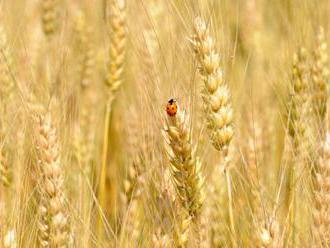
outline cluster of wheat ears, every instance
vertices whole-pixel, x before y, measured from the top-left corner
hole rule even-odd
[[[330,35],[330,0],[324,0],[113,0],[2,0],[0,7],[0,248],[23,247],[245,247],[330,247],[330,164],[329,95],[330,71],[328,42]],[[169,113],[165,110],[169,103],[176,107]]]

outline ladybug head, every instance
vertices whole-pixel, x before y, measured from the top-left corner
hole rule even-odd
[[[173,104],[177,101],[175,99],[171,98],[172,99],[168,100],[168,101],[169,104]]]

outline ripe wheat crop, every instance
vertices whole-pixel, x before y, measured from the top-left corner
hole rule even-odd
[[[108,247],[211,248],[223,247],[272,248],[330,247],[330,124],[329,120],[330,47],[330,0],[129,0],[2,0],[0,4],[0,248],[61,247]]]

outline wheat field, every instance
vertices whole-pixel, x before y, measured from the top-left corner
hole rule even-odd
[[[0,248],[37,247],[97,247],[145,247],[166,248],[251,247],[276,248],[330,247],[330,132],[329,119],[330,47],[330,0],[27,0],[0,0]]]

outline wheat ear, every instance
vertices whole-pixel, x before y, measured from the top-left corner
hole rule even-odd
[[[86,18],[85,13],[80,10],[77,14],[74,25],[74,29],[76,36],[76,43],[78,55],[78,60],[79,70],[78,68],[79,76],[79,82],[80,86],[83,91],[90,86],[92,80],[92,76],[95,65],[95,53],[91,37],[93,36],[92,28],[88,24]]]
[[[329,76],[328,61],[328,57],[327,44],[325,39],[324,28],[320,27],[317,37],[317,44],[313,54],[313,61],[311,74],[312,78],[313,92],[313,108],[315,116],[317,120],[318,126],[323,132],[325,128],[324,125],[324,120],[326,113],[327,108],[328,90]]]
[[[42,0],[42,25],[45,36],[49,38],[53,36],[53,34],[57,31],[58,27],[58,20],[59,16],[58,7],[58,0]]]
[[[215,43],[212,37],[210,36],[208,27],[205,21],[198,16],[195,21],[194,30],[194,34],[191,40],[199,65],[199,70],[204,82],[203,98],[204,102],[207,122],[207,125],[212,143],[215,149],[223,153],[225,158],[225,164],[229,165],[227,157],[228,153],[228,147],[232,139],[234,133],[233,122],[233,111],[231,105],[230,92],[228,87],[224,80],[223,70],[220,66],[220,57],[215,48]],[[229,212],[230,225],[233,236],[235,236],[235,232],[233,212],[232,196],[231,191],[232,191],[230,171],[226,167],[224,171],[226,178],[228,194]],[[235,242],[233,237],[232,241]]]
[[[7,36],[2,26],[0,26],[0,95],[1,99],[0,100],[2,105],[6,105],[13,95],[15,87],[15,83],[13,75],[13,59],[7,39]]]
[[[221,168],[215,168],[215,172],[210,179],[212,183],[209,184],[208,191],[208,204],[204,204],[209,212],[210,226],[210,243],[211,247],[222,247],[226,245],[227,241],[226,236],[228,232],[227,227],[224,223],[226,218],[227,219],[225,206],[226,202],[226,194],[227,194],[225,185],[226,185],[224,174],[217,171]]]
[[[126,175],[125,179],[123,181],[123,189],[120,195],[122,201],[123,217],[123,224],[121,228],[120,237],[120,244],[123,244],[126,248],[129,244],[133,245],[138,243],[139,236],[141,231],[140,229],[141,225],[140,219],[141,215],[140,213],[141,205],[141,193],[143,186],[143,177],[141,174],[141,168],[142,160],[140,156],[141,151],[139,146],[140,142],[138,138],[139,133],[138,118],[137,114],[133,111],[130,111],[129,115],[130,115],[128,132],[129,131],[127,146],[128,150],[128,163]]]
[[[170,161],[170,169],[174,185],[183,210],[181,215],[182,219],[176,231],[176,239],[180,246],[185,246],[187,239],[187,232],[190,220],[197,222],[196,221],[199,216],[204,197],[202,189],[203,179],[201,172],[201,163],[195,154],[195,150],[192,144],[190,133],[191,131],[187,125],[188,119],[184,111],[179,110],[175,116],[167,116],[167,118],[164,130],[164,136],[167,150],[167,154]]]
[[[64,181],[64,174],[61,162],[60,151],[60,147],[57,138],[56,130],[53,126],[51,117],[49,113],[45,115],[41,115],[37,117],[36,126],[36,133],[37,135],[36,140],[38,160],[38,165],[40,173],[40,180],[39,185],[41,218],[40,220],[42,225],[39,226],[39,240],[43,240],[39,244],[43,247],[64,247],[69,246],[69,235],[68,216],[65,210]],[[50,241],[44,242],[47,237]],[[46,230],[49,234],[44,235]]]
[[[288,112],[289,120],[289,134],[292,140],[294,157],[293,165],[290,169],[290,189],[289,212],[289,217],[290,219],[288,231],[293,243],[295,242],[296,238],[294,226],[295,226],[297,220],[296,216],[297,208],[295,191],[301,188],[296,184],[297,176],[297,170],[302,171],[305,162],[306,146],[306,121],[308,106],[308,98],[307,94],[308,86],[308,75],[307,56],[307,52],[305,48],[300,48],[298,52],[294,54],[293,59],[292,72],[292,76],[290,88],[290,100]]]
[[[126,47],[126,21],[125,0],[111,0],[111,18],[110,22],[111,28],[110,48],[109,53],[110,60],[108,65],[108,69],[105,81],[109,91],[109,94],[112,95],[118,90],[122,82],[122,76],[124,68],[125,55]]]
[[[192,41],[193,47],[199,62],[199,70],[203,78],[204,83],[203,98],[206,110],[207,126],[210,132],[210,136],[213,146],[219,151],[226,151],[234,133],[233,124],[233,112],[230,99],[230,92],[228,87],[224,80],[222,68],[220,66],[220,56],[215,49],[215,44],[213,39],[209,34],[209,30],[206,23],[200,18],[196,18],[194,28],[195,32]]]
[[[319,160],[314,187],[315,187],[314,191],[315,197],[313,212],[313,219],[312,234],[315,239],[317,244],[322,244],[322,246],[327,247],[330,243],[330,134],[327,133],[325,141],[323,145],[322,154]]]
[[[187,124],[188,120],[184,111],[180,111],[173,117],[168,116],[165,128],[165,140],[167,144],[167,152],[171,165],[170,167],[174,184],[176,188],[177,194],[183,208],[185,208],[194,221],[199,216],[204,196],[202,190],[203,179],[201,173],[201,164],[199,160],[196,156],[194,147],[193,147],[190,135],[190,130]]]
[[[304,148],[302,142],[305,135],[306,127],[304,121],[305,116],[307,108],[307,89],[308,85],[307,66],[307,52],[305,48],[300,48],[298,52],[294,54],[293,58],[292,75],[290,93],[289,118],[289,133],[293,140],[294,150],[295,148],[295,153],[299,153]]]
[[[0,150],[0,182],[3,186],[8,187],[10,184],[9,172],[8,168],[6,155],[4,151],[3,150],[3,145],[1,145]]]
[[[10,170],[8,160],[8,150],[7,143],[5,140],[6,132],[8,131],[7,126],[7,122],[8,110],[7,112],[8,105],[14,93],[15,87],[15,82],[13,76],[13,58],[8,43],[6,34],[2,26],[0,26],[0,183],[7,187],[10,185]]]

